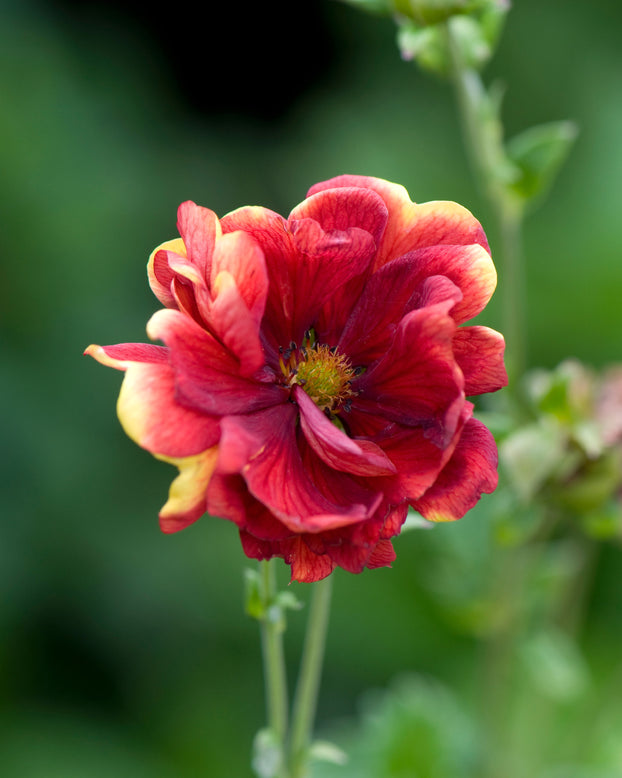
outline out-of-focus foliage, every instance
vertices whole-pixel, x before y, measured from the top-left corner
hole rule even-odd
[[[507,145],[508,156],[520,173],[511,183],[511,187],[520,199],[529,202],[541,200],[548,191],[576,139],[578,131],[574,123],[567,121],[560,121],[529,128],[510,140]]]
[[[392,18],[361,14],[347,5],[324,0],[316,14],[333,48],[316,56],[320,77],[278,111],[255,116],[256,106],[283,95],[275,75],[262,79],[262,62],[240,73],[233,30],[208,28],[204,45],[231,36],[217,69],[197,73],[193,83],[204,94],[236,94],[241,110],[192,110],[171,74],[170,58],[183,59],[188,34],[171,19],[165,45],[147,35],[147,19],[92,3],[5,0],[0,11],[0,205],[2,260],[0,295],[2,498],[0,533],[0,749],[3,773],[12,778],[177,778],[250,776],[251,738],[265,720],[257,623],[244,615],[244,561],[233,526],[207,517],[177,536],[161,536],[156,521],[172,473],[127,440],[113,415],[121,377],[80,357],[87,344],[140,340],[157,303],[148,290],[144,267],[151,248],[175,235],[175,208],[189,198],[221,214],[243,204],[261,203],[286,213],[317,180],[346,172],[376,175],[405,184],[414,200],[453,199],[465,204],[487,225],[487,211],[470,178],[449,88],[400,59]],[[509,479],[462,522],[401,536],[393,569],[337,576],[319,713],[320,735],[352,751],[352,765],[400,765],[452,771],[463,748],[486,760],[489,778],[620,778],[620,547],[605,513],[592,512],[588,528],[566,512],[550,527],[528,499],[517,509]],[[487,73],[506,84],[503,114],[508,136],[568,116],[582,130],[546,201],[525,223],[530,364],[548,370],[571,356],[600,370],[621,360],[622,240],[618,217],[622,171],[619,32],[622,8],[608,0],[585,3],[522,1],[512,8]],[[390,688],[377,709],[385,723],[357,718],[358,701],[368,688]],[[291,663],[299,656],[305,609],[288,613],[287,650]],[[266,21],[284,36],[303,36],[305,26],[286,14]],[[537,494],[548,460],[538,452],[527,492]],[[434,678],[429,685],[390,680],[410,671]],[[409,731],[426,741],[415,755],[402,749]],[[498,297],[482,323],[500,327]],[[446,712],[456,731],[441,732],[438,710]],[[492,402],[478,410],[503,416],[503,408]],[[294,585],[290,591],[306,603],[308,589]],[[370,742],[356,742],[359,722]],[[493,254],[499,237],[489,230]]]
[[[450,54],[447,37],[446,25],[450,26],[462,59],[468,67],[478,70],[488,63],[493,55],[499,40],[509,5],[501,0],[485,0],[473,4],[463,3],[454,8],[450,5],[445,9],[445,13],[412,14],[396,13],[395,18],[397,25],[397,43],[402,56],[405,60],[414,60],[425,70],[436,75],[447,76],[450,68]]]
[[[359,704],[360,727],[357,731],[340,733],[345,742],[349,758],[345,765],[336,767],[323,766],[317,769],[317,775],[324,778],[410,778],[417,776],[424,778],[469,778],[481,775],[482,766],[477,734],[470,719],[461,708],[451,691],[432,679],[412,675],[394,679],[388,691],[370,690],[364,695]]]
[[[553,371],[537,370],[527,375],[524,380],[531,418],[501,442],[501,457],[510,481],[521,499],[528,502],[536,499],[553,510],[563,510],[581,521],[588,531],[592,530],[600,537],[622,537],[622,366],[611,367],[601,375],[588,370],[577,361],[565,361]]]

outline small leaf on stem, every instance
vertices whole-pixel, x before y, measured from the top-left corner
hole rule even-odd
[[[253,742],[253,746],[252,767],[258,778],[276,778],[281,773],[283,766],[283,754],[279,739],[275,732],[267,727],[258,731]]]
[[[543,196],[550,187],[578,134],[578,130],[575,124],[569,121],[559,121],[533,127],[510,140],[507,144],[508,156],[521,172],[520,176],[512,185],[512,190],[526,202],[531,202]]]

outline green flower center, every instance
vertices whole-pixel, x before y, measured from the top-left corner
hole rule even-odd
[[[354,395],[349,386],[355,372],[347,358],[324,344],[312,344],[313,337],[305,338],[305,344],[298,350],[293,343],[283,354],[281,361],[281,369],[288,385],[292,387],[297,383],[321,410],[332,412]]]
[[[350,381],[354,375],[354,371],[346,357],[332,351],[325,345],[320,345],[306,351],[306,357],[298,364],[295,380],[319,408],[331,410],[346,400],[352,393],[349,388]]]

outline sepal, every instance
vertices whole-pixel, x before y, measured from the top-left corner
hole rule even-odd
[[[536,126],[528,129],[509,141],[506,146],[507,155],[519,173],[510,188],[523,202],[530,203],[540,199],[547,193],[566,158],[578,134],[578,127],[571,121],[559,121]]]

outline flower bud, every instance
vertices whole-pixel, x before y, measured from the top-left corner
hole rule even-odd
[[[489,4],[488,0],[390,0],[393,11],[403,17],[409,18],[419,25],[426,26],[440,24],[453,16],[467,14],[476,11]]]

